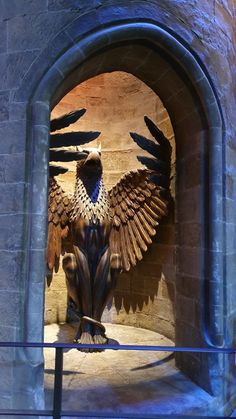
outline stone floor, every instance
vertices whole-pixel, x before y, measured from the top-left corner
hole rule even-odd
[[[175,368],[173,353],[165,352],[119,351],[109,350],[99,353],[82,353],[74,349],[65,351],[64,356],[63,397],[63,410],[74,410],[91,413],[95,411],[105,413],[141,414],[192,415],[202,415],[213,414],[214,399],[187,378]],[[173,342],[158,333],[134,327],[112,324],[106,324],[107,336],[121,344],[165,345],[172,346]],[[45,326],[45,342],[52,342],[58,341],[65,342],[72,341],[76,330],[70,325],[54,325]],[[52,408],[53,387],[54,349],[45,349],[45,386],[46,408]]]

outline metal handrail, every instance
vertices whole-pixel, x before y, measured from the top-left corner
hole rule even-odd
[[[146,351],[169,352],[188,352],[211,353],[218,353],[231,354],[236,353],[236,348],[231,347],[227,348],[223,348],[215,346],[199,347],[166,346],[148,345],[121,345],[119,344],[115,345],[107,343],[106,345],[94,344],[64,343],[58,342],[51,343],[47,342],[0,342],[0,347],[19,348],[29,347],[34,348],[48,348],[79,349],[88,349],[123,350],[137,350]]]
[[[0,342],[0,347],[19,348],[54,348],[56,351],[55,358],[54,383],[53,410],[26,410],[0,409],[0,416],[4,417],[9,415],[13,416],[24,417],[32,416],[51,417],[54,419],[60,419],[64,417],[79,417],[116,418],[152,419],[168,419],[173,418],[173,415],[152,415],[126,414],[118,413],[116,414],[96,412],[86,412],[62,411],[62,390],[63,368],[63,349],[104,349],[105,345],[89,344],[67,343],[61,343],[57,342],[53,343],[43,342]],[[132,345],[115,345],[107,344],[105,348],[107,350],[149,351],[164,352],[213,353],[220,354],[236,354],[236,348],[228,348],[206,347],[201,348],[197,347],[156,346]],[[175,415],[175,418],[183,418],[183,415]],[[190,416],[185,416],[185,419],[190,419]],[[194,416],[194,419],[200,418],[200,416]],[[210,419],[210,416],[205,417]]]

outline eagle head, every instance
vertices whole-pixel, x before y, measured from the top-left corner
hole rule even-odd
[[[83,159],[78,161],[77,164],[77,173],[81,176],[86,176],[90,177],[95,175],[98,176],[102,174],[102,170],[101,151],[101,146],[97,147],[99,148],[90,148],[82,149],[78,147],[78,151],[82,152],[84,154],[84,158]]]

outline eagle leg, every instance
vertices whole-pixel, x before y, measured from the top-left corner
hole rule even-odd
[[[97,269],[94,282],[93,295],[93,316],[96,321],[101,322],[101,318],[104,310],[106,306],[113,296],[117,280],[117,277],[120,272],[121,268],[121,264],[120,255],[116,254],[110,254],[109,247],[104,253],[101,258],[99,263]],[[94,330],[94,343],[101,344],[105,344],[108,340],[105,334],[100,326],[95,325]]]
[[[66,279],[66,284],[69,297],[71,298],[76,306],[77,310],[78,310],[80,306],[78,294],[77,275],[76,276],[77,268],[77,264],[76,259],[73,253],[67,253],[63,258],[62,263],[63,269],[65,273]]]
[[[91,283],[90,273],[87,259],[84,253],[76,246],[74,246],[74,255],[72,254],[66,255],[63,259],[63,268],[65,272],[68,291],[70,297],[72,298],[76,305],[80,310],[83,316],[92,317],[92,306]],[[75,340],[82,344],[93,344],[93,326],[91,322],[85,321],[81,321],[79,327],[78,331],[75,337]],[[84,349],[84,351],[91,351],[88,349]]]

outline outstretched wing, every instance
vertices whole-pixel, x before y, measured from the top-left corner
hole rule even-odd
[[[53,271],[58,272],[59,266],[60,256],[62,252],[66,250],[66,238],[68,238],[69,230],[69,220],[71,208],[71,202],[68,196],[67,196],[59,185],[54,177],[49,178],[49,186],[48,209],[48,242],[47,261],[47,265],[49,272]]]
[[[81,109],[79,110],[73,111],[67,114],[65,114],[58,118],[52,119],[50,122],[50,132],[54,132],[55,131],[60,130],[74,123],[84,115],[86,111],[86,109]]]
[[[84,153],[65,149],[65,147],[78,146],[95,139],[100,135],[100,132],[79,132],[56,133],[50,135],[50,150],[49,154],[50,158],[49,167],[49,185],[48,208],[48,231],[47,254],[47,265],[48,271],[47,273],[48,285],[52,278],[53,271],[58,272],[61,253],[65,251],[71,252],[72,247],[70,244],[70,213],[72,208],[72,204],[70,199],[60,186],[55,177],[60,174],[65,173],[68,169],[62,166],[54,165],[50,162],[61,162],[76,161],[85,157]],[[51,121],[51,132],[57,131],[62,129],[77,121],[86,112],[85,108],[62,116]]]
[[[144,119],[150,133],[155,137],[155,142],[135,133],[129,133],[134,141],[142,148],[150,153],[153,157],[138,156],[138,160],[142,162],[148,168],[130,172],[122,177],[118,184],[109,192],[110,202],[113,219],[113,224],[110,239],[110,244],[111,252],[118,253],[121,255],[122,265],[123,270],[129,271],[131,267],[136,265],[137,261],[141,260],[148,247],[152,242],[152,238],[156,233],[156,229],[160,221],[168,213],[168,204],[170,197],[169,187],[170,183],[171,153],[171,147],[169,142],[164,135],[154,124],[151,120],[146,117]]]

